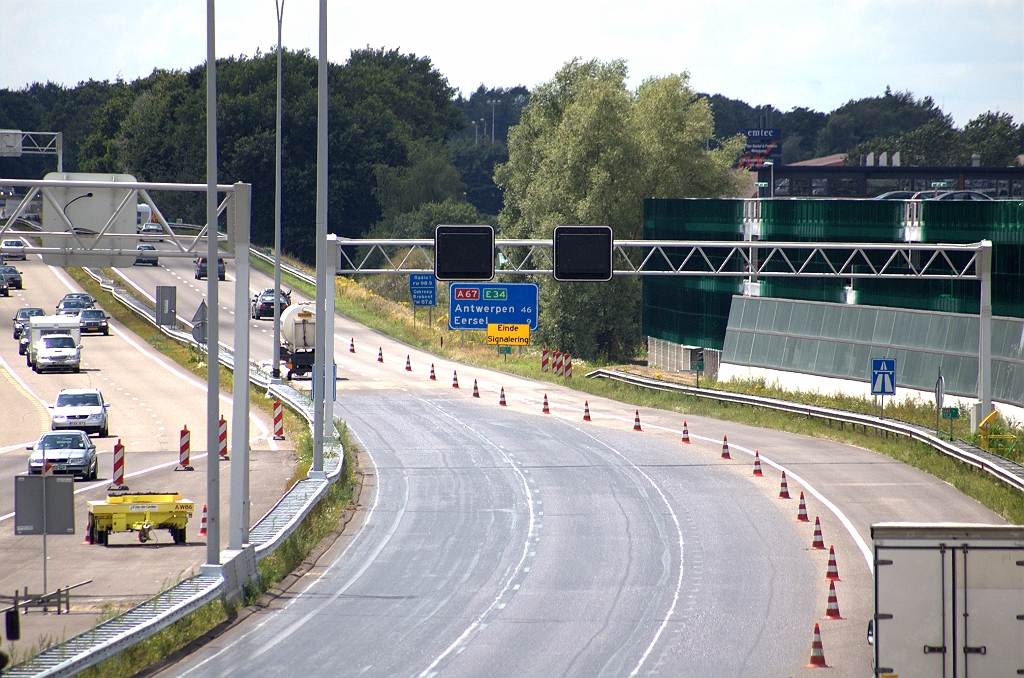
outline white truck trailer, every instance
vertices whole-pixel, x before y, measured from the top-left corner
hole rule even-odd
[[[280,316],[282,344],[281,358],[285,361],[288,368],[287,378],[291,380],[294,375],[302,375],[312,372],[315,359],[315,305],[311,302],[305,302],[289,306]]]
[[[871,526],[875,563],[875,616],[868,628],[868,641],[873,643],[873,670],[879,678],[933,677],[938,678],[979,678],[1024,675],[1024,527],[1010,525],[883,523]]]

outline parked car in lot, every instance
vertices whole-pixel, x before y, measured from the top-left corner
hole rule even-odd
[[[274,300],[275,294],[273,288],[266,288],[253,297],[251,304],[251,317],[254,319],[261,319],[265,317],[273,318],[274,314]],[[282,292],[278,298],[281,313],[291,304],[291,292]]]
[[[50,406],[51,412],[51,430],[71,429],[98,433],[100,437],[106,437],[108,433],[108,418],[107,409],[111,405],[104,401],[102,394],[98,389],[92,388],[84,389],[64,389],[60,391],[54,404]]]
[[[25,242],[19,238],[8,238],[0,241],[0,260],[26,260],[25,247]]]
[[[23,280],[21,271],[14,266],[0,265],[0,274],[5,280],[10,288],[21,290],[23,289]]]
[[[133,265],[147,264],[155,266],[159,263],[158,257],[156,254],[156,248],[152,245],[143,243],[138,245],[136,258]]]
[[[84,480],[96,480],[98,475],[98,461],[95,446],[84,431],[77,430],[45,432],[34,445],[25,448],[31,452],[28,461],[28,474],[41,474],[45,464],[49,465],[49,470],[56,474],[65,474],[79,476]]]
[[[109,336],[109,326],[108,322],[109,318],[103,310],[99,309],[82,309],[79,314],[79,320],[80,330],[82,334],[89,333],[97,333],[105,336]]]
[[[42,308],[34,307],[24,307],[19,309],[13,319],[13,335],[15,339],[20,339],[23,329],[29,324],[29,318],[36,316],[44,316],[45,312]],[[20,350],[19,353],[24,354]]]
[[[207,258],[201,257],[195,261],[195,279],[202,279],[207,277]],[[226,279],[224,260],[222,258],[218,258],[217,263],[217,268],[218,280],[223,281]]]

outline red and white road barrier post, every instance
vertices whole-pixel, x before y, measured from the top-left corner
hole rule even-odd
[[[224,416],[221,414],[219,422],[219,437],[218,450],[220,461],[229,461],[227,439],[227,422]]]
[[[541,366],[541,372],[544,373],[548,371],[549,367],[549,349],[545,347],[542,349]]]
[[[273,437],[276,440],[282,440],[285,438],[283,424],[283,404],[279,401],[275,399],[273,406],[273,424],[274,428]]]
[[[179,465],[173,470],[178,471],[193,471],[194,469],[190,464],[190,432],[186,424],[180,432],[179,455]]]
[[[564,357],[564,375],[565,379],[572,379],[572,358],[571,354],[566,353]]]
[[[122,490],[120,491],[129,490],[128,486],[124,484],[125,470],[125,448],[119,438],[113,449],[113,464],[112,483],[109,489]]]

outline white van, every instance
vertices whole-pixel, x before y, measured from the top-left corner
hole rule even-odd
[[[37,316],[29,319],[28,331],[29,339],[28,349],[26,353],[26,362],[34,371],[41,372],[47,369],[69,369],[74,372],[80,372],[81,356],[81,336],[78,316]]]

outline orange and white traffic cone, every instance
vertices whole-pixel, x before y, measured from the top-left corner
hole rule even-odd
[[[435,380],[436,382],[436,377],[433,363],[432,362],[430,371],[429,380]]]
[[[825,578],[828,581],[841,581],[838,571],[836,559],[833,545],[830,545],[829,550],[829,559],[827,572]]]
[[[542,409],[542,413],[546,414],[550,414],[550,412],[547,394],[545,392],[543,399]]]
[[[472,397],[476,398],[480,398],[480,395],[478,387],[477,381],[478,380],[474,379]]]
[[[809,522],[809,518],[807,512],[806,505],[803,492],[801,490],[799,501],[799,505],[797,519],[798,522]]]
[[[824,550],[825,546],[823,541],[823,537],[820,524],[820,519],[816,517],[813,537],[811,549],[818,550]]]
[[[826,613],[822,620],[840,620],[844,619],[840,614],[834,581],[829,581],[829,592]]]
[[[208,536],[207,527],[207,516],[208,512],[207,505],[204,503],[201,521],[201,528],[199,532],[197,536],[204,537]]]
[[[408,356],[407,354],[407,359],[405,367],[405,371],[412,371],[411,363],[409,354]]]
[[[635,419],[633,429],[635,431],[642,431],[639,414],[638,408],[635,413]]]
[[[378,355],[377,360],[378,363],[382,363],[384,362],[382,352],[382,347],[379,347]]]
[[[583,421],[588,421],[586,422],[592,421],[589,409],[589,404],[588,400],[585,400],[585,404],[583,417]]]
[[[815,623],[814,628],[810,661],[806,668],[828,668],[823,651],[820,632],[818,623]]]
[[[723,435],[723,442],[721,456],[722,459],[731,459],[727,438],[727,435]]]
[[[779,496],[780,499],[791,499],[788,489],[788,485],[785,471],[783,471],[781,481]]]
[[[503,387],[501,387],[499,401],[499,406],[507,406],[505,395]]]
[[[457,376],[457,371],[453,371],[453,377],[452,388],[458,389],[459,387]]]
[[[353,337],[350,342],[349,352],[351,353],[355,353],[356,352],[354,344],[354,337]]]
[[[763,477],[759,455],[759,451],[755,449],[755,454],[753,471],[752,475],[756,477]]]
[[[688,426],[686,420],[684,420],[684,425],[682,433],[681,444],[691,444],[688,431]]]

